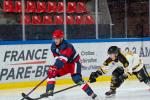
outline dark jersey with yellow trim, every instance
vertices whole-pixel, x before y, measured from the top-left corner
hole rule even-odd
[[[114,62],[118,62],[119,61],[123,64],[124,68],[128,67],[129,65],[129,63],[125,56],[121,53],[120,52]],[[105,66],[107,66],[113,61],[109,56],[108,60],[107,58],[103,64]]]

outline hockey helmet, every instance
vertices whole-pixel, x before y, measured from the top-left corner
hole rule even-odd
[[[64,34],[62,30],[57,29],[57,30],[54,31],[52,35],[53,38],[63,38],[64,36]]]
[[[107,52],[109,54],[118,54],[120,50],[117,46],[113,46],[109,47],[109,48]]]

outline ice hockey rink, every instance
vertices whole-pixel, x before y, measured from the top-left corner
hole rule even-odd
[[[133,81],[130,81],[128,80],[119,88],[116,95],[110,98],[111,97],[105,97],[105,95],[104,95],[107,90],[109,90],[109,82],[99,82],[91,84],[91,86],[95,92],[98,96],[98,99],[95,100],[150,100],[150,91],[148,86],[143,83],[138,82],[137,80]],[[52,100],[93,100],[85,94],[80,88],[81,87],[76,87],[74,88],[73,88],[57,94],[55,94]],[[20,100],[22,99],[21,94],[23,92],[27,93],[33,88],[21,88],[23,89],[18,89],[6,90],[0,91],[0,100]],[[39,96],[41,92],[44,92],[45,88],[46,87],[40,87],[40,88],[29,96],[34,97],[35,97]],[[70,86],[70,85],[66,86],[56,86],[56,91],[64,88]]]

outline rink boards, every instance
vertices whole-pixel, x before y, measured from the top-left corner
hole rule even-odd
[[[0,89],[18,88],[23,87],[34,86],[47,75],[47,70],[49,66],[49,65],[53,65],[54,61],[55,61],[51,53],[50,49],[52,41],[26,41],[20,42],[22,41],[13,42],[9,41],[11,42],[0,42],[0,55],[1,53],[0,62],[1,65],[0,70]],[[134,52],[138,54],[142,57],[147,68],[150,73],[150,38],[145,38],[143,39],[119,39],[99,40],[70,40],[73,44],[81,56],[82,69],[82,73],[83,77],[87,80],[91,72],[96,70],[98,69],[100,65],[102,65],[104,60],[108,57],[107,52],[107,50],[110,46],[115,45],[120,47],[123,51],[127,51],[129,50]],[[70,80],[69,75],[67,75],[60,78],[58,78],[57,84],[68,84],[72,83],[71,78]],[[108,76],[112,73],[109,73],[109,74],[98,79],[100,81],[106,81],[110,80],[110,76]]]

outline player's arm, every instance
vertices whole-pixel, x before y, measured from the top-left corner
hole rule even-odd
[[[57,68],[57,69],[61,69],[63,67],[66,62],[67,64],[68,59],[69,59],[73,52],[71,48],[68,48],[64,49],[60,51],[60,55],[55,57],[56,60],[54,66],[58,67]]]
[[[133,58],[133,53],[131,52],[127,52],[124,56],[122,53],[119,57],[120,62],[123,64],[124,70],[124,74],[123,74],[119,77],[121,80],[125,80],[126,79],[130,76],[132,75],[132,71],[134,59]]]
[[[122,54],[121,56],[120,54],[120,62],[122,63],[125,70],[124,73],[128,76],[132,75],[133,61],[134,63],[133,54],[130,52],[129,51],[126,55],[126,56]]]
[[[51,49],[52,52],[54,57],[55,57],[55,61],[56,60],[53,66],[50,66],[49,71],[48,69],[48,74],[49,78],[51,78],[57,76],[58,76],[58,69],[64,68],[63,67],[66,62],[67,64],[68,59],[72,54],[72,49],[70,48],[66,48],[68,49],[63,49],[60,51],[60,55],[59,56],[56,52],[55,54],[55,50]]]
[[[96,82],[96,78],[98,78],[98,77],[108,73],[109,72],[109,68],[108,68],[110,63],[113,61],[109,58],[103,63],[103,66],[100,66],[98,70],[96,72],[92,72],[90,76],[89,80],[92,84],[92,82]]]
[[[96,82],[96,78],[99,78],[97,77],[104,75],[102,74],[107,74],[103,71],[107,71],[102,69],[102,68],[99,68],[96,72],[92,72],[89,79],[90,83]],[[103,65],[102,67],[104,67]]]
[[[49,66],[48,72],[47,73],[49,78],[51,78],[56,77],[58,73],[57,68],[54,64],[53,66]],[[52,44],[51,49],[51,51],[55,59],[59,56],[56,52],[55,48],[56,49],[54,46],[54,44]]]
[[[134,54],[132,55],[128,55],[127,58],[129,62],[129,64],[127,68],[125,69],[125,73],[129,76],[131,76],[133,71],[136,71],[134,70],[139,71],[143,66],[143,61],[139,56],[138,54]]]

